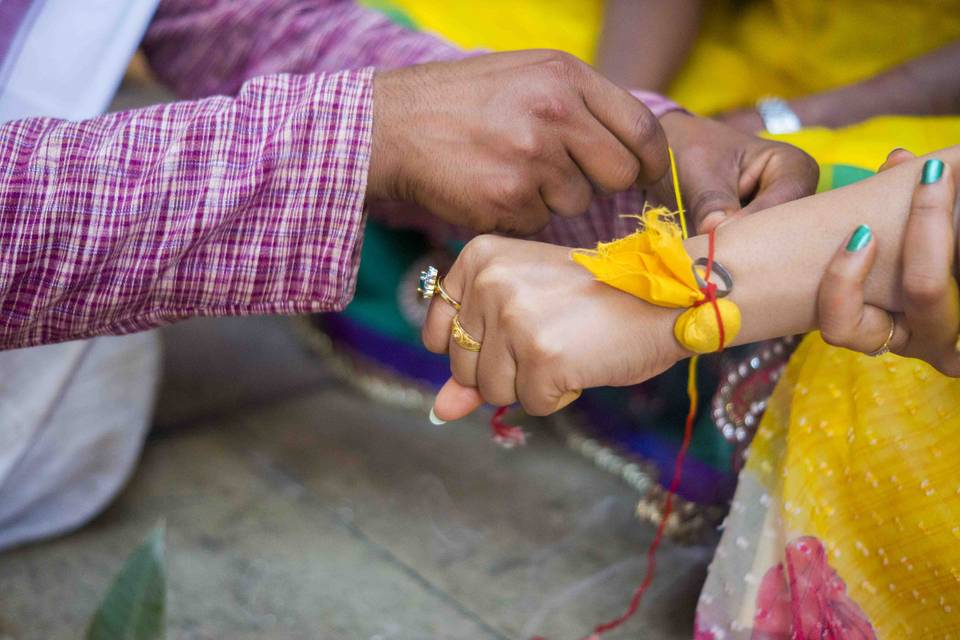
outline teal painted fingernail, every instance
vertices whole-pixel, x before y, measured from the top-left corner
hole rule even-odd
[[[846,251],[853,253],[860,251],[869,244],[872,239],[872,231],[868,225],[860,224],[854,232],[846,246]]]
[[[929,159],[924,163],[922,171],[921,184],[927,185],[935,183],[941,178],[944,168],[944,163],[938,159]]]

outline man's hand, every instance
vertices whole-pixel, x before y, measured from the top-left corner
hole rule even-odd
[[[738,131],[715,121],[674,111],[662,117],[661,122],[676,156],[680,184],[685,202],[698,233],[705,233],[728,220],[813,194],[816,190],[819,174],[817,163],[804,152],[787,144],[761,139]],[[673,202],[670,179],[664,178],[655,190],[660,201]]]
[[[524,51],[486,55],[455,62],[435,63],[378,73],[374,82],[373,145],[367,192],[369,200],[397,200],[417,203],[447,221],[482,232],[493,231],[528,234],[545,227],[552,213],[564,216],[582,215],[589,207],[595,192],[620,192],[638,183],[652,183],[666,174],[668,159],[665,136],[656,117],[638,100],[571,55],[550,51]]]

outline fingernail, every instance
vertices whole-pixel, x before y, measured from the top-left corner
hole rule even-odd
[[[559,411],[573,402],[579,398],[582,394],[582,390],[575,390],[566,392],[562,395],[560,400],[557,405],[555,411]]]
[[[922,171],[921,184],[927,185],[935,183],[940,179],[943,173],[944,163],[938,159],[929,159],[924,163]]]
[[[429,421],[434,425],[438,426],[446,424],[446,421],[438,418],[435,412],[434,408],[431,408],[429,414]]]
[[[868,245],[872,239],[872,232],[869,226],[862,224],[854,231],[846,246],[846,251],[853,253],[860,251]]]

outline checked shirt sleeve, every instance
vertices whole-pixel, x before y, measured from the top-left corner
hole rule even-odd
[[[433,61],[453,60],[480,53],[463,51],[431,34],[412,31],[397,25],[378,12],[360,6],[353,0],[162,0],[143,45],[156,75],[184,96],[201,96],[213,93],[232,93],[243,80],[256,75],[280,72],[302,73],[368,66],[390,68]],[[574,246],[586,246],[630,232],[630,221],[619,214],[642,211],[646,193],[637,189],[615,197],[599,197],[586,215],[575,218],[556,218],[537,239]],[[371,208],[371,216],[398,226],[416,226],[437,238],[466,237],[473,234],[404,207],[387,207],[379,204]],[[653,93],[636,91],[632,92],[658,117],[679,108],[672,101]]]
[[[386,69],[426,62],[461,59],[471,54],[427,33],[412,31],[396,24],[379,12],[359,6],[354,0],[161,0],[157,12],[143,43],[143,48],[157,76],[183,96],[200,97],[219,93],[232,94],[247,78],[274,73],[308,73],[337,71],[371,66]]]
[[[0,348],[11,348],[141,330],[190,316],[314,312],[341,309],[350,298],[358,264],[372,120],[371,70],[332,74],[268,76],[245,83],[234,97],[217,97],[114,114],[82,122],[27,118],[0,127]]]

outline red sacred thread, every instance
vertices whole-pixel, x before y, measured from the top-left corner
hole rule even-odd
[[[521,427],[506,424],[502,419],[508,410],[507,406],[497,408],[490,420],[491,429],[493,434],[493,440],[498,444],[506,448],[511,448],[515,446],[525,444],[526,435]]]
[[[596,626],[588,636],[584,636],[581,640],[599,640],[602,635],[616,629],[624,624],[634,616],[638,610],[644,595],[652,582],[656,567],[656,553],[663,539],[667,522],[673,511],[673,501],[681,480],[683,464],[691,443],[694,423],[698,405],[698,398],[696,382],[697,355],[691,359],[688,378],[689,409],[685,422],[683,439],[675,461],[672,479],[667,492],[660,521],[656,533],[647,550],[647,563],[643,580],[633,593],[628,606],[624,613],[618,617]],[[710,276],[714,261],[715,245],[715,233],[711,231],[709,235],[709,245],[705,279],[707,285],[701,289],[707,298],[697,304],[712,303],[716,312],[720,338],[720,350],[724,347],[725,336],[722,318],[717,304],[716,285],[709,282]],[[536,636],[530,640],[547,640],[541,636]]]
[[[715,250],[715,229],[708,233],[708,256],[704,279],[707,285],[700,290],[706,295],[703,300],[697,302],[692,306],[697,307],[707,303],[711,304],[715,312],[718,326],[719,342],[719,346],[718,350],[723,350],[725,343],[725,333],[724,326],[718,304],[717,287],[715,283],[710,282],[710,279],[713,267]]]

